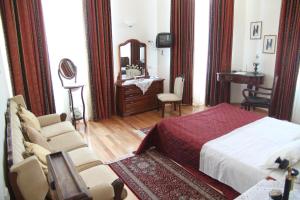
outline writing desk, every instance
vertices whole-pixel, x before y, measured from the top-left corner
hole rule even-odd
[[[220,72],[222,73],[217,73],[217,81],[224,82],[230,82],[242,84],[247,84],[247,87],[251,89],[252,89],[253,86],[257,86],[263,84],[264,82],[264,76],[266,76],[262,73],[246,72]]]
[[[223,72],[217,73],[217,81],[221,82],[221,91],[224,92],[225,88],[225,84],[230,84],[231,82],[241,84],[247,84],[247,88],[249,89],[253,89],[254,86],[256,86],[260,85],[264,83],[264,76],[266,76],[262,73],[257,73],[251,72],[237,71],[239,72],[232,71],[234,72]],[[224,96],[223,93],[222,96]]]

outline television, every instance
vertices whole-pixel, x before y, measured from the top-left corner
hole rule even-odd
[[[159,48],[168,48],[172,47],[173,40],[172,35],[171,33],[159,33],[156,38],[156,47]]]

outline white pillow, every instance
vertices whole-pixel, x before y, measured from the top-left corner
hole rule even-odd
[[[278,169],[279,164],[275,162],[278,157],[282,158],[280,159],[285,159],[289,160],[290,167],[291,166],[295,164],[299,161],[300,161],[300,140],[298,139],[299,140],[295,140],[289,143],[284,145],[281,149],[272,154],[263,166],[263,168],[270,169]]]

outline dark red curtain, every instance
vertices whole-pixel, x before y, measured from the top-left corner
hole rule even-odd
[[[42,115],[56,112],[55,111],[55,107],[51,76],[45,32],[43,18],[42,6],[40,0],[0,0],[1,13],[5,34],[12,80],[13,89],[15,95],[19,94],[23,95],[30,110],[37,115]]]
[[[230,85],[228,84],[224,85],[223,91],[221,90],[221,86],[217,79],[216,72],[229,72],[231,69],[232,39],[233,35],[234,5],[234,0],[210,0],[210,11],[209,34],[209,42],[208,59],[207,74],[206,97],[206,105],[216,105],[223,102],[230,102]]]
[[[174,82],[175,78],[181,75],[184,75],[185,81],[183,97],[183,104],[193,104],[193,65],[194,57],[193,59],[194,47],[194,29],[195,7],[195,0],[171,0],[171,32],[173,36],[174,40],[173,45],[171,49],[170,80],[170,90],[173,91],[174,89]]]
[[[92,101],[93,113],[94,120],[106,119],[110,117],[115,112],[114,89],[113,57],[112,42],[111,17],[110,0],[85,0],[86,24],[87,32],[88,48],[90,71],[90,80]]]
[[[282,0],[282,3],[280,19],[277,51],[276,60],[275,73],[274,77],[278,76],[278,82],[277,88],[275,92],[272,106],[270,111],[271,115],[276,117],[280,119],[289,120],[291,119],[293,107],[295,93],[298,74],[299,70],[300,54],[300,0]]]

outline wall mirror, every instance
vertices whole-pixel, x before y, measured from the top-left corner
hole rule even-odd
[[[143,78],[148,77],[146,51],[146,44],[139,41],[135,39],[130,39],[119,45],[119,56],[120,70],[118,78],[120,80],[127,80],[135,78]]]

